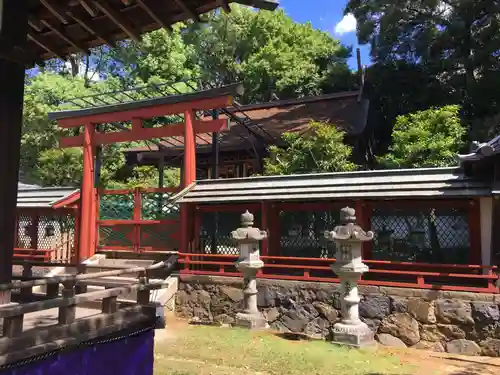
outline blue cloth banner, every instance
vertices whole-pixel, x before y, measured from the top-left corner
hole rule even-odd
[[[85,345],[59,352],[44,359],[19,366],[0,370],[0,375],[153,375],[154,353],[154,328],[122,338],[116,339],[111,338],[110,342]]]

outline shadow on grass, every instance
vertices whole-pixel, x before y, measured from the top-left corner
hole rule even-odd
[[[272,334],[276,335],[274,336],[287,340],[294,341],[317,341],[303,333],[289,332],[277,332]],[[319,341],[326,341],[323,339],[319,340],[316,340]]]

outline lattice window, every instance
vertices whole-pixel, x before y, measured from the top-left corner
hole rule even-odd
[[[17,244],[14,246],[18,248],[29,249],[33,249],[33,246],[36,246],[36,237],[30,234],[34,231],[33,226],[34,222],[34,218],[30,215],[23,214],[19,214],[18,219],[18,225]]]
[[[371,219],[371,230],[375,232],[372,254],[374,259],[387,260],[396,260],[435,263],[467,263],[470,245],[468,221],[468,213],[466,208],[445,208],[421,207],[417,206],[402,208],[374,208]]]
[[[180,246],[180,221],[172,221],[171,223],[165,224],[149,224],[140,226],[140,245],[143,247],[149,247],[161,251],[178,251]]]
[[[295,257],[328,258],[333,258],[335,255],[335,245],[325,239],[324,234],[325,230],[333,230],[334,226],[339,225],[339,210],[329,211],[287,211],[280,211],[280,232],[281,230],[280,244],[281,248],[280,255]]]
[[[224,254],[231,255],[239,255],[239,250],[237,244],[231,239],[230,233],[241,226],[240,218],[242,213],[240,209],[239,211],[227,212],[202,212],[201,225],[199,236],[200,240],[200,250],[206,253]],[[260,212],[252,212],[254,217],[255,226],[260,226],[261,220],[261,216]],[[215,242],[215,247],[212,243]]]
[[[132,225],[115,225],[110,227],[102,226],[99,227],[99,246],[108,246],[129,247],[133,247],[134,243],[135,232],[135,227]]]
[[[134,204],[134,199],[133,194],[102,194],[100,197],[100,210],[99,212],[101,220],[128,220],[133,218]]]
[[[179,205],[172,202],[171,198],[175,193],[141,193],[142,209],[141,215],[143,220],[152,220],[175,219],[179,218]]]
[[[75,243],[75,220],[73,215],[69,214],[41,215],[41,216],[20,213],[18,220],[18,225],[17,242],[15,247],[25,249],[51,250],[50,259],[60,261],[67,261],[71,258]]]

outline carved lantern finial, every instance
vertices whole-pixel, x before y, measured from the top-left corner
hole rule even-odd
[[[356,216],[355,209],[352,208],[347,206],[347,207],[342,208],[340,211],[340,219],[341,223],[345,224],[349,224],[350,223],[355,224],[356,222]]]
[[[247,210],[241,215],[241,223],[242,227],[252,227],[254,223],[254,215]]]

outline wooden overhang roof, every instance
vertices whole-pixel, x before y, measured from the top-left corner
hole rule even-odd
[[[303,132],[307,130],[311,121],[319,121],[333,124],[344,130],[348,135],[358,135],[362,133],[366,125],[369,101],[360,97],[360,91],[343,92],[302,98],[239,106],[238,108],[228,108],[227,110],[236,116],[250,119],[253,124],[250,129],[256,134],[267,144],[281,144],[281,135],[285,132]],[[250,135],[248,129],[241,124],[232,121],[230,129],[220,134],[219,142],[221,151],[241,150],[249,146],[244,142]],[[167,142],[162,142],[162,153],[175,155],[183,150],[183,137],[176,137],[175,139],[169,138]],[[196,139],[197,145],[197,152],[211,152],[212,134],[198,134]],[[158,146],[153,145],[130,148],[128,153],[154,153],[158,151]]]
[[[105,44],[113,47],[116,41],[126,39],[138,41],[142,33],[162,28],[168,28],[174,23],[190,19],[200,23],[200,15],[220,7],[230,12],[229,3],[233,2],[262,9],[274,10],[278,5],[276,0],[94,0],[26,0],[28,9],[28,33],[26,43],[14,46],[8,49],[16,51],[16,56],[22,56],[26,64],[57,57],[62,58],[72,53],[87,53],[88,49],[94,47]],[[1,41],[10,45],[11,41]]]
[[[201,204],[224,203],[238,203],[265,201],[300,201],[328,199],[375,199],[380,200],[403,199],[456,198],[484,197],[492,195],[491,185],[487,182],[465,176],[460,168],[427,168],[423,169],[403,169],[314,174],[301,174],[285,176],[273,176],[227,179],[205,180],[197,181],[172,198],[178,203],[194,203]]]

